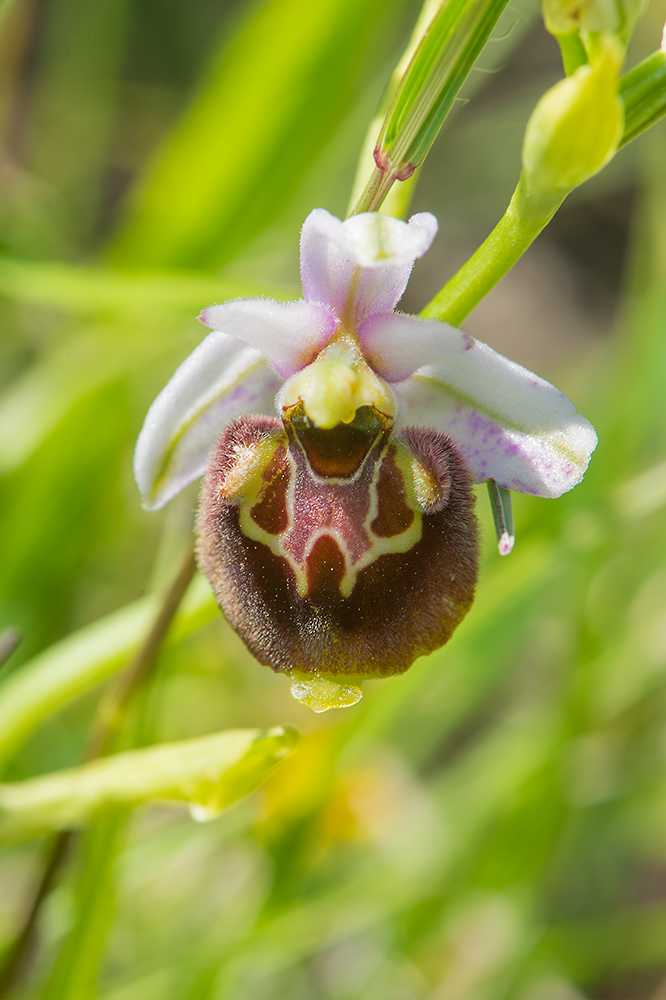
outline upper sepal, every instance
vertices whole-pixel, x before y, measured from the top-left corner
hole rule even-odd
[[[306,219],[301,232],[301,275],[305,300],[329,305],[340,319],[344,317],[358,323],[371,314],[390,312],[403,294],[415,260],[427,253],[437,232],[437,220],[429,213],[421,213],[412,217],[408,223],[379,213],[365,213],[341,221],[323,209],[315,209]]]

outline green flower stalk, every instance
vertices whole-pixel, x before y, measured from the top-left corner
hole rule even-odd
[[[623,103],[618,95],[618,73],[623,49],[611,38],[597,41],[592,62],[580,67],[570,76],[554,85],[538,102],[528,122],[523,143],[521,176],[507,211],[493,232],[475,254],[428,305],[421,315],[459,323],[515,263],[547,224],[570,192],[600,170],[612,159],[622,140],[624,123]]]
[[[624,117],[625,123],[621,146],[625,145],[656,123],[666,114],[666,25],[661,48],[652,54],[623,76],[620,82],[620,93],[624,106]]]

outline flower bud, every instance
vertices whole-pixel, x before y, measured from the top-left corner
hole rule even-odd
[[[542,8],[545,25],[548,31],[555,35],[564,35],[577,31],[601,32],[621,36],[628,34],[638,18],[644,6],[644,0],[542,0]]]
[[[572,75],[560,81],[543,96],[532,113],[525,132],[522,154],[525,182],[529,194],[538,197],[567,193],[603,168],[615,154],[623,133],[623,107],[618,95],[617,73],[619,66],[619,46],[607,39],[592,64],[579,67]]]

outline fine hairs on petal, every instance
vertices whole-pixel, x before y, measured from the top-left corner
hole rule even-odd
[[[332,311],[324,305],[301,300],[285,303],[263,298],[232,301],[204,309],[200,315],[201,321],[214,329],[225,333],[259,350],[272,361],[279,374],[286,378],[310,364],[327,344],[336,329],[336,318]]]
[[[305,300],[327,304],[339,318],[353,318],[357,323],[374,313],[391,313],[405,290],[415,260],[427,252],[437,232],[437,222],[434,216],[424,213],[413,217],[408,223],[377,213],[361,214],[342,222],[322,209],[315,209],[306,219],[301,232],[301,274]]]
[[[346,220],[338,232],[341,236],[340,248],[347,257],[362,268],[390,266],[395,263],[408,261],[412,264],[429,250],[438,230],[437,219],[431,213],[421,213],[410,218],[408,223],[380,213],[367,213],[354,216]]]

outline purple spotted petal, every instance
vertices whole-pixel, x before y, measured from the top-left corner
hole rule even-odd
[[[367,213],[351,217],[343,222],[322,209],[316,209],[306,218],[301,235],[301,273],[305,300],[328,304],[339,318],[348,317],[357,323],[376,312],[391,312],[403,293],[415,260],[427,253],[437,232],[437,220],[429,212],[413,216],[408,223],[377,213]]]
[[[448,329],[442,339],[438,362],[419,370],[394,388],[400,404],[400,423],[435,428],[451,436],[465,459],[476,482],[482,482],[492,478],[507,489],[547,497],[558,497],[581,481],[598,438],[591,424],[577,412],[569,399],[552,385],[462,332]]]
[[[373,369],[384,379],[391,382],[403,380],[425,365],[437,362],[441,355],[446,337],[460,338],[460,332],[448,324],[435,320],[397,313],[369,315],[358,327],[358,334],[365,358]]]
[[[213,331],[182,364],[151,406],[136,445],[134,464],[135,476],[146,510],[159,509],[189,483],[203,474],[208,453],[222,428],[234,418],[252,412],[273,413],[275,396],[283,381],[274,371],[260,352],[223,333]]]
[[[311,363],[328,342],[336,327],[336,319],[332,312],[324,306],[302,300],[284,303],[262,298],[232,301],[208,307],[201,313],[200,318],[207,326],[231,336],[258,349],[271,360],[280,374],[287,378]]]

